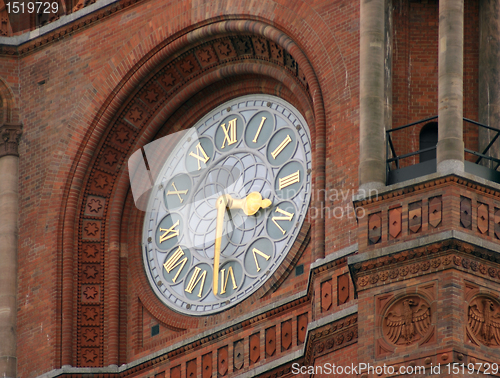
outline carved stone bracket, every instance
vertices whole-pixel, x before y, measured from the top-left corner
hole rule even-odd
[[[19,156],[18,149],[19,142],[22,134],[22,124],[4,124],[0,126],[0,158],[8,155]]]

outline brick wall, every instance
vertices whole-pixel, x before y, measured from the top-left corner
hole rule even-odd
[[[34,377],[64,364],[82,365],[78,348],[81,246],[78,241],[83,210],[93,169],[97,167],[117,121],[136,99],[140,102],[138,91],[152,78],[167,59],[177,58],[194,46],[194,41],[183,45],[186,33],[222,20],[245,19],[247,24],[261,22],[275,28],[269,37],[281,32],[295,42],[296,51],[301,51],[318,83],[317,91],[312,91],[313,82],[305,84],[281,67],[259,59],[226,62],[216,74],[203,76],[180,89],[156,114],[156,126],[141,131],[139,126],[127,124],[131,134],[137,135],[137,148],[157,137],[167,135],[179,125],[191,125],[209,109],[233,97],[249,93],[276,94],[293,103],[312,125],[321,122],[316,106],[324,106],[326,155],[314,159],[324,159],[326,192],[318,193],[319,185],[313,187],[313,196],[325,195],[325,201],[310,211],[310,239],[314,240],[318,225],[325,224],[326,256],[358,241],[357,223],[350,204],[358,186],[359,123],[359,2],[349,0],[313,2],[241,1],[215,1],[205,2],[148,0],[101,17],[59,35],[52,41],[43,41],[17,58],[0,57],[0,76],[12,92],[19,114],[14,114],[25,126],[20,148],[20,193],[18,345],[19,377]],[[304,274],[296,276],[293,269],[275,292],[271,291],[261,298],[256,295],[226,313],[202,319],[182,319],[176,328],[180,315],[155,304],[143,293],[151,289],[137,274],[142,265],[138,244],[141,236],[142,216],[134,209],[124,165],[120,162],[109,175],[119,184],[105,198],[120,215],[120,220],[108,215],[108,206],[101,219],[105,232],[112,230],[117,239],[101,239],[98,255],[102,260],[102,301],[99,305],[99,355],[96,365],[107,366],[116,348],[118,364],[127,363],[212,328],[255,308],[274,303],[304,290],[310,290],[305,299],[275,314],[267,314],[242,330],[223,335],[196,350],[172,355],[169,363],[157,371],[159,375],[179,366],[184,375],[193,353],[197,354],[197,367],[202,368],[202,355],[212,352],[215,365],[217,350],[228,346],[230,354],[239,338],[245,342],[245,369],[250,369],[249,348],[250,336],[259,332],[263,364],[301,348],[297,327],[299,317],[303,315],[311,322],[354,304],[352,282],[349,303],[339,303],[336,292],[339,276],[347,274],[346,261],[332,265],[320,274],[314,273],[312,287],[308,287],[309,264],[315,260],[315,245],[312,240],[301,253],[296,265],[304,264]],[[437,1],[395,2],[394,33],[393,125],[397,126],[437,112]],[[464,116],[477,119],[477,1],[467,5],[464,91]],[[290,320],[292,324],[293,340],[290,347],[264,359],[265,331]],[[365,348],[364,340],[318,358],[316,364],[334,359],[346,364],[357,359],[358,344]],[[415,149],[417,134],[398,140],[399,152]],[[331,280],[332,306],[322,303],[322,284]],[[323,142],[311,126],[314,147]],[[115,319],[108,318],[109,309],[118,302]],[[473,132],[467,132],[467,146],[476,143]],[[160,335],[151,336],[151,325],[160,325]],[[108,334],[115,332],[115,345],[108,345]],[[370,325],[370,314],[363,309],[359,316],[366,316]],[[221,34],[233,37],[239,33],[231,31]],[[192,94],[181,98],[181,89]],[[208,43],[210,36],[208,32],[206,39],[195,43]],[[114,278],[116,286],[108,287]],[[313,177],[320,168],[316,164]]]
[[[357,151],[359,4],[347,0],[334,3],[326,2],[313,4],[266,2],[230,2],[224,1],[200,3],[152,0],[114,13],[75,31],[67,31],[51,42],[41,41],[41,46],[32,48],[17,60],[4,58],[0,74],[17,97],[22,97],[19,119],[24,123],[24,134],[20,147],[20,198],[19,305],[18,326],[19,376],[32,377],[60,366],[65,359],[77,366],[77,346],[78,286],[77,275],[65,276],[64,266],[78,266],[78,244],[72,235],[78,228],[78,222],[67,222],[80,216],[79,204],[84,193],[83,184],[89,177],[89,163],[98,156],[97,147],[106,135],[114,117],[127,98],[134,94],[138,83],[127,83],[132,72],[143,64],[149,53],[166,41],[191,29],[217,20],[250,14],[248,18],[258,18],[286,32],[306,54],[318,79],[325,108],[327,131],[327,187],[354,192],[357,185]],[[147,350],[133,351],[131,344],[137,345],[140,339],[137,319],[140,305],[132,287],[132,280],[123,277],[128,271],[129,263],[124,254],[120,260],[120,307],[125,313],[119,312],[119,341],[127,347],[120,349],[119,362],[128,362],[132,357],[159,349],[162,345],[153,345]],[[353,242],[354,218],[327,219],[327,254]],[[239,84],[227,79],[221,81],[215,94],[228,98],[246,93],[253,78],[248,77]],[[264,304],[304,288],[304,279],[297,281],[289,277],[282,285],[282,290],[264,299]],[[268,85],[257,81],[252,90],[287,96],[288,89],[276,82]],[[205,104],[187,103],[189,114],[195,119]],[[312,244],[299,261],[307,266],[311,260]],[[116,326],[105,320],[99,337],[106,338],[106,330]],[[102,364],[107,364],[108,344],[99,357]],[[73,344],[62,347],[61,339],[71,340]],[[177,333],[173,339],[181,340],[184,333]],[[307,109],[307,105],[296,102],[298,108]],[[113,98],[114,93],[121,93],[118,100]],[[154,71],[154,64],[149,62],[149,69]],[[340,199],[343,205],[351,200]],[[305,118],[314,119],[310,112]],[[113,102],[113,109],[106,108]]]

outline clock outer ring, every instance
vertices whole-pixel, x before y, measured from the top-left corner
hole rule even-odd
[[[167,158],[158,176],[159,180],[165,176],[165,171],[170,167],[166,163],[182,149],[190,133],[196,133],[198,129],[203,129],[202,124],[206,125],[215,114],[221,113],[217,122],[225,118],[228,113],[223,111],[229,106],[238,108],[241,103],[263,103],[259,105],[249,105],[253,107],[262,107],[255,114],[263,110],[272,110],[279,113],[289,122],[288,126],[300,126],[297,130],[298,138],[296,148],[306,149],[302,163],[307,173],[306,178],[302,184],[305,200],[301,203],[300,212],[296,221],[296,227],[293,227],[279,260],[273,261],[272,267],[268,274],[261,275],[253,285],[251,290],[246,289],[244,294],[235,295],[229,302],[220,302],[218,308],[202,312],[192,311],[184,304],[180,307],[167,298],[159,289],[163,284],[158,286],[149,268],[148,253],[147,231],[149,230],[148,225],[151,221],[149,216],[153,202],[161,202],[161,196],[150,197],[143,226],[142,243],[143,266],[149,283],[157,297],[170,309],[180,314],[194,316],[204,316],[216,314],[240,303],[256,292],[264,283],[270,279],[284,261],[296,239],[305,219],[311,196],[312,179],[310,173],[312,169],[312,158],[311,139],[308,125],[301,113],[291,104],[280,98],[269,95],[253,94],[235,98],[213,109],[190,128],[183,131],[186,133],[172,152]],[[158,192],[160,184],[165,184],[169,179],[159,182],[158,179],[151,191],[151,195]],[[232,153],[239,153],[245,150],[254,150],[246,146],[237,151],[233,149]],[[278,126],[274,124],[274,130],[272,135],[277,132]],[[271,166],[267,159],[263,159],[265,164]],[[240,143],[245,145],[244,134]],[[247,120],[247,124],[251,120],[252,116]],[[264,230],[267,234],[266,227],[264,223]],[[278,196],[278,202],[283,201]],[[294,121],[289,119],[293,115]],[[254,241],[261,236],[256,236]],[[267,149],[268,140],[265,144]],[[303,130],[302,134],[299,130]]]

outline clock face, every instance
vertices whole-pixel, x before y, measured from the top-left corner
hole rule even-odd
[[[250,95],[237,98],[211,111],[192,128],[184,132],[168,157],[164,161],[149,200],[143,231],[143,257],[148,279],[155,293],[162,302],[174,310],[189,315],[207,315],[222,311],[242,301],[264,284],[282,263],[297,236],[304,219],[310,199],[311,185],[311,145],[308,127],[299,112],[287,102],[276,97],[264,95]]]

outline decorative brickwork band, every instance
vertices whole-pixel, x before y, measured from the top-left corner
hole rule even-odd
[[[10,155],[19,156],[18,149],[19,142],[22,134],[22,124],[4,124],[0,126],[0,158],[4,156]]]

